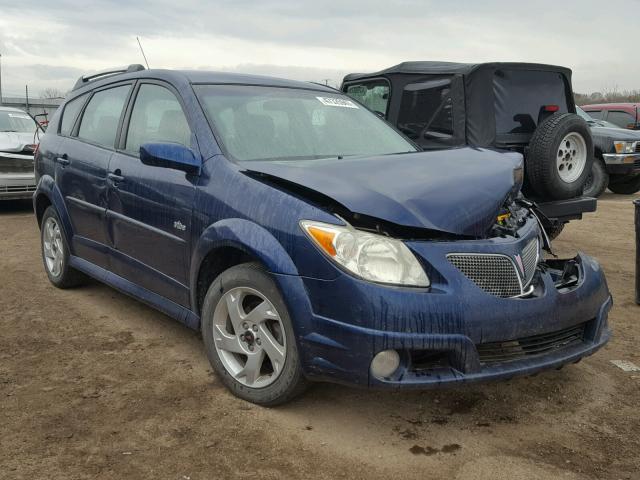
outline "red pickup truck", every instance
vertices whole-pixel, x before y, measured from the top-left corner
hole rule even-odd
[[[640,130],[640,116],[639,118],[640,103],[610,103],[606,104],[594,104],[581,106],[592,117],[598,120],[604,120],[623,128],[634,130]]]

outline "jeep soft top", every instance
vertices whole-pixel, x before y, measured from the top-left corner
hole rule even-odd
[[[595,211],[597,200],[580,196],[593,160],[593,146],[588,126],[576,113],[571,82],[571,69],[559,66],[530,63],[499,62],[474,64],[430,61],[404,62],[374,73],[355,73],[345,76],[341,89],[349,95],[384,117],[424,149],[440,149],[467,145],[514,150],[524,154],[526,175],[524,191],[527,197],[537,202],[543,214],[553,219],[548,230],[560,227],[565,221],[581,218],[583,212]]]

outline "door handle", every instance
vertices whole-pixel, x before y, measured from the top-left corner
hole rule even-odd
[[[70,164],[70,160],[68,158],[67,154],[64,154],[60,156],[55,158],[55,162],[61,165],[62,166],[66,166]]]
[[[123,182],[125,179],[125,177],[115,173],[108,173],[107,178],[108,176],[108,179],[115,183]]]

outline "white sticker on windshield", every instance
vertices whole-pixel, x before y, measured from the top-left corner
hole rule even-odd
[[[23,114],[17,114],[9,113],[8,116],[14,118],[18,118],[30,120],[31,118],[30,116]]]
[[[323,105],[328,106],[359,109],[359,108],[355,103],[350,100],[342,98],[332,97],[316,97]]]

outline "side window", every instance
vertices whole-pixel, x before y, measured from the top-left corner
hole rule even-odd
[[[430,139],[446,139],[452,137],[454,132],[451,92],[451,80],[441,78],[407,85],[402,94],[400,110],[398,118],[398,128],[409,137],[415,140]]]
[[[159,142],[178,143],[190,147],[191,139],[191,132],[185,116],[178,100],[170,90],[162,86],[151,84],[143,84],[139,89],[132,112],[126,139],[125,150],[137,154],[142,143]]]
[[[600,110],[587,110],[588,115],[595,119],[602,119],[603,117],[603,112]]]
[[[371,110],[386,116],[389,99],[389,84],[383,80],[376,80],[374,81],[364,82],[357,84],[351,84],[347,86],[346,93],[350,96],[366,106]]]
[[[65,105],[62,115],[62,119],[59,133],[66,136],[70,135],[72,131],[75,121],[82,106],[83,106],[86,99],[86,94],[72,100]]]
[[[85,109],[81,122],[78,134],[79,138],[90,142],[109,147],[114,147],[118,124],[128,93],[130,89],[130,85],[125,85],[96,92],[90,100]]]
[[[607,120],[612,123],[622,128],[628,128],[629,124],[634,124],[635,122],[634,116],[628,113],[623,111],[618,111],[612,110],[608,112]]]

